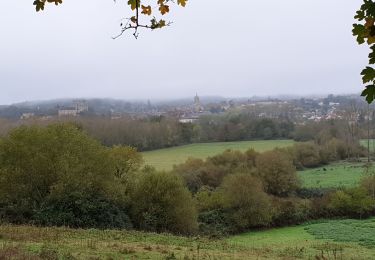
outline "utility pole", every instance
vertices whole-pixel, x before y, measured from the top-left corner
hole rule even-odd
[[[368,155],[368,163],[370,163],[370,106],[368,103],[368,108],[367,119],[368,123],[367,121],[368,125],[367,126],[368,130],[367,128],[368,134],[367,132],[368,137],[367,135],[368,139],[367,141]]]

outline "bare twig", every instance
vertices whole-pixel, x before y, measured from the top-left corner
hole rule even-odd
[[[123,26],[122,22],[121,25],[122,28],[120,33],[112,38],[112,39],[116,39],[122,36],[126,31],[130,30],[134,30],[133,36],[134,36],[137,40],[139,36],[138,29],[141,28],[149,29],[153,30],[159,28],[166,27],[164,26],[169,26],[173,23],[171,22],[165,23],[165,21],[163,20],[157,21],[155,17],[151,20],[151,24],[149,25],[140,24],[139,21],[139,0],[136,0],[135,16],[134,16],[130,18],[123,18],[127,20],[127,23]],[[166,0],[166,2],[175,2],[172,0]]]

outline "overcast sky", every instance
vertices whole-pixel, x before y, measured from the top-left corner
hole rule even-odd
[[[143,99],[185,97],[192,96],[197,92],[201,95],[218,95],[230,97],[261,95],[294,94],[358,93],[362,88],[359,72],[367,63],[367,48],[356,45],[350,31],[354,15],[362,0],[343,1],[339,0],[241,0],[233,2],[237,6],[230,6],[231,1],[215,0],[190,0],[186,8],[173,8],[169,19],[174,21],[172,26],[156,32],[142,31],[137,41],[129,33],[116,40],[111,39],[119,30],[120,18],[129,16],[125,0],[118,0],[116,4],[110,0],[65,0],[62,6],[47,5],[45,12],[36,13],[31,0],[3,1],[0,11],[0,105],[29,100],[72,97],[109,97],[125,99],[139,98]]]

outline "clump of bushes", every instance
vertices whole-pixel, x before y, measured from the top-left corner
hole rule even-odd
[[[222,185],[222,190],[224,201],[224,207],[229,213],[230,220],[235,231],[239,232],[245,230],[255,227],[261,227],[268,226],[271,222],[273,217],[271,199],[264,191],[260,180],[246,173],[239,173],[241,174],[228,175],[225,179]]]
[[[273,200],[273,205],[275,212],[273,220],[273,224],[277,226],[286,226],[291,225],[300,224],[312,218],[311,212],[312,210],[311,201],[306,199],[301,199],[297,197],[284,198],[280,198],[274,197]]]
[[[250,150],[244,153],[228,150],[221,154],[203,160],[197,159],[190,159],[185,163],[174,167],[173,172],[181,176],[188,188],[194,195],[194,199],[199,213],[198,218],[200,231],[206,234],[217,236],[245,231],[254,228],[273,226],[281,226],[297,224],[316,218],[344,216],[357,217],[368,216],[375,202],[368,200],[368,195],[357,191],[344,190],[345,196],[352,198],[347,200],[338,200],[339,191],[327,189],[302,189],[300,181],[296,171],[297,168],[316,167],[334,160],[343,159],[347,150],[343,142],[334,138],[321,145],[311,142],[297,144],[291,147],[260,153]],[[375,184],[366,188],[375,194]]]
[[[331,194],[329,199],[328,208],[332,211],[334,215],[352,217],[357,218],[361,218],[370,216],[374,212],[375,206],[375,201],[367,192],[362,186],[354,188],[339,190]]]
[[[67,226],[81,228],[101,228],[136,229],[155,232],[171,232],[177,234],[190,235],[199,232],[204,235],[219,236],[246,231],[255,228],[298,224],[311,219],[323,217],[344,216],[363,218],[374,213],[375,184],[374,177],[368,177],[358,188],[337,190],[303,190],[295,168],[312,167],[334,160],[343,158],[348,150],[340,140],[332,139],[323,144],[315,143],[302,143],[291,147],[260,153],[251,150],[243,152],[229,150],[205,160],[190,159],[185,163],[177,166],[170,172],[157,172],[152,167],[143,166],[143,158],[134,148],[123,146],[105,147],[73,124],[53,124],[45,127],[32,126],[16,128],[0,140],[0,220],[15,223],[27,223],[50,226]]]
[[[27,223],[51,226],[68,226],[80,228],[113,228],[128,229],[134,227],[146,230],[172,232],[176,233],[187,234],[195,231],[197,226],[195,206],[189,193],[178,176],[168,173],[158,173],[151,169],[141,170],[142,158],[133,148],[120,146],[109,148],[102,145],[90,137],[75,125],[69,124],[55,124],[45,127],[32,126],[16,128],[0,141],[0,220],[15,223]]]
[[[182,180],[178,176],[171,173],[159,172],[149,172],[143,174],[138,178],[131,196],[132,202],[132,218],[136,223],[137,227],[143,230],[158,232],[166,232],[171,231],[175,233],[186,234],[193,234],[197,229],[197,215],[191,194],[183,184]]]
[[[300,184],[292,159],[280,150],[272,151],[260,154],[251,149],[244,153],[228,150],[221,154],[202,160],[190,159],[185,163],[174,167],[173,172],[181,176],[190,190],[194,195],[195,202],[199,213],[198,217],[200,230],[203,234],[220,235],[244,231],[252,228],[265,227],[272,225],[276,216],[276,210],[272,197],[285,197],[293,194]]]
[[[68,226],[76,228],[96,228],[107,229],[111,228],[132,229],[132,223],[128,215],[128,210],[109,200],[104,195],[96,194],[90,194],[83,192],[65,192],[61,194],[54,194],[46,199],[35,213],[33,217],[36,223],[36,224],[50,226]]]
[[[297,175],[295,166],[294,166],[292,161],[288,157],[288,155],[279,150],[272,151],[266,152],[257,157],[256,162],[257,170],[258,174],[263,182],[263,186],[266,192],[273,195],[278,196],[287,196],[294,191],[300,186],[300,182]]]
[[[260,179],[247,173],[239,173],[226,176],[218,189],[209,190],[206,186],[195,195],[196,204],[200,212],[199,217],[200,229],[203,233],[215,236],[219,236],[231,233],[235,233],[257,227],[265,227],[271,224],[273,216],[273,211],[271,197],[263,190],[263,186]]]

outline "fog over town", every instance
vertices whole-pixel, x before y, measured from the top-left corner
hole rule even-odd
[[[269,1],[238,1],[239,8],[229,11],[226,1],[189,1],[189,8],[175,8],[167,18],[173,22],[172,26],[155,32],[141,31],[139,39],[135,40],[130,33],[116,40],[111,38],[119,33],[121,18],[130,16],[125,1],[103,1],[95,0],[67,1],[61,6],[48,5],[45,11],[36,14],[34,9],[28,5],[28,0],[5,1],[0,11],[0,29],[1,33],[0,52],[0,104],[8,104],[16,102],[62,98],[89,98],[146,99],[187,98],[198,92],[202,96],[248,97],[287,94],[299,95],[318,94],[347,94],[358,93],[362,90],[359,72],[366,65],[367,59],[366,49],[357,45],[350,33],[354,14],[362,0],[340,1],[307,0]]]

